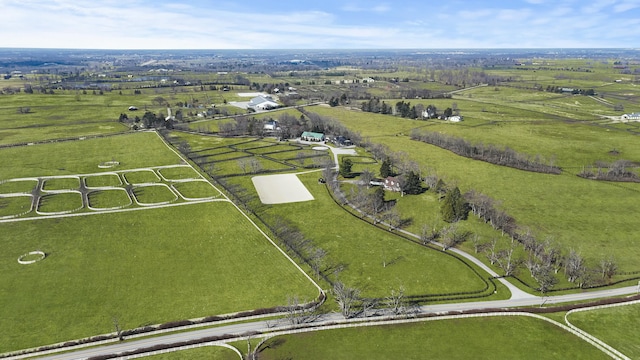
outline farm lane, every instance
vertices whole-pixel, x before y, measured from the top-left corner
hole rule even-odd
[[[226,334],[237,334],[239,338],[244,334],[251,331],[268,332],[287,329],[285,326],[274,327],[274,322],[262,321],[248,323],[232,324],[214,328],[203,329],[159,336],[123,343],[119,343],[65,353],[54,354],[43,357],[40,359],[58,359],[62,360],[83,359],[95,356],[117,353],[164,344],[171,344],[213,336],[218,336]],[[545,304],[553,304],[589,300],[633,294],[638,292],[638,286],[631,286],[622,288],[603,290],[574,294],[544,297],[533,296],[526,298],[503,300],[445,304],[420,306],[421,313],[445,313],[451,311],[459,311],[538,306]],[[358,322],[367,323],[389,319],[389,317],[381,316],[345,320],[340,313],[330,313],[322,316],[318,321],[314,322],[314,326],[319,328],[340,323]],[[8,359],[18,359],[32,357],[37,354],[32,354],[23,357],[17,356]],[[402,319],[405,316],[397,316]]]

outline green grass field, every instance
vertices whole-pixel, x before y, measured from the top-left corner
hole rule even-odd
[[[419,126],[422,122],[371,114],[321,107],[312,110],[336,118],[346,125],[377,142],[385,144],[393,150],[406,152],[425,169],[432,169],[449,183],[458,184],[462,191],[473,189],[487,194],[502,203],[502,207],[517,220],[519,225],[530,227],[541,239],[550,236],[561,244],[567,253],[570,247],[579,250],[590,262],[595,263],[604,256],[614,256],[621,271],[638,271],[636,260],[640,253],[635,244],[636,234],[634,214],[640,211],[640,205],[635,199],[640,188],[640,184],[600,182],[582,179],[569,172],[558,176],[527,172],[467,159],[431,145],[410,140],[408,136],[395,136],[399,133],[409,134],[413,127]],[[550,140],[559,148],[565,140],[559,135],[554,141],[548,137],[540,143],[541,148],[546,148]],[[640,152],[634,142],[627,141],[626,145]]]
[[[577,337],[545,321],[524,317],[501,318],[496,317],[432,321],[420,323],[389,326],[376,326],[348,329],[328,330],[276,337],[267,341],[263,346],[260,355],[261,359],[301,358],[308,359],[351,359],[355,358],[378,359],[403,358],[408,359],[559,359],[575,358],[592,359],[606,359],[606,355]]]
[[[637,334],[640,332],[640,304],[622,306],[596,310],[571,313],[567,319],[574,325],[603,341],[630,358],[640,358],[640,345]]]
[[[294,295],[310,301],[317,296],[317,290],[229,202],[210,202],[172,207],[113,213],[102,213],[70,218],[45,218],[1,223],[3,251],[0,257],[0,328],[0,352],[48,344],[113,331],[113,318],[117,317],[122,328],[132,328],[144,325],[286,304],[287,298]],[[115,155],[122,167],[169,165],[179,160],[155,134],[141,133],[113,138],[30,146],[0,150],[2,154],[10,153],[25,162],[23,167],[14,158],[5,156],[1,162],[9,177],[96,172],[100,162]],[[47,195],[40,210],[61,211],[81,204],[79,193]],[[30,265],[21,265],[16,260],[20,255],[35,250],[45,251],[48,256],[43,261]],[[98,192],[92,199],[106,207],[122,204],[117,195]],[[125,151],[119,152],[121,140],[130,148],[146,148],[153,151],[144,162],[138,155],[128,156]],[[186,184],[186,191],[196,195],[197,188]],[[49,197],[74,196],[69,199],[48,199]],[[153,196],[149,201],[161,201],[166,198]],[[211,191],[199,195],[210,196]],[[150,189],[144,188],[146,197]]]
[[[457,260],[433,250],[424,248],[397,237],[384,230],[376,228],[351,216],[335,204],[328,194],[325,186],[317,184],[318,172],[299,176],[314,197],[314,201],[284,204],[273,206],[266,212],[273,217],[281,217],[290,221],[318,246],[328,252],[326,264],[344,265],[344,270],[335,276],[328,272],[329,278],[339,279],[350,286],[356,287],[362,290],[364,297],[384,297],[389,295],[391,290],[404,286],[407,295],[440,294],[481,291],[485,284],[473,272]]]
[[[145,357],[145,359],[152,360],[198,360],[202,359],[215,360],[238,360],[239,356],[233,350],[217,346],[208,346],[194,349],[173,352]]]

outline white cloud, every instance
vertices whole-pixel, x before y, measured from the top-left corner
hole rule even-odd
[[[237,7],[237,11],[223,10],[221,5],[209,8],[180,3],[175,0],[169,3],[149,4],[142,0],[131,0],[126,3],[114,0],[99,1],[75,0],[0,0],[4,3],[0,16],[0,36],[3,40],[1,46],[10,47],[121,48],[364,48],[543,47],[621,47],[636,46],[640,33],[636,18],[619,21],[625,12],[640,6],[639,0],[600,0],[582,8],[572,8],[581,4],[573,0],[526,1],[525,8],[506,8],[492,3],[492,7],[457,11],[449,5],[432,6],[429,13],[417,9],[413,12],[402,11],[402,18],[390,7],[384,4],[366,8],[347,3],[342,11],[392,13],[394,22],[385,23],[382,17],[375,21],[366,21],[367,17],[324,10],[316,5],[316,10],[284,10],[274,13],[250,12],[253,7]]]

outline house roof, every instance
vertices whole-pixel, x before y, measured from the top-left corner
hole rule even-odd
[[[302,133],[301,137],[305,137],[312,138],[316,139],[321,140],[324,138],[324,134],[321,133],[309,132],[306,131]]]
[[[270,97],[262,96],[258,96],[251,99],[248,104],[249,107],[264,106],[268,106],[275,107],[279,106],[279,104],[273,101]]]

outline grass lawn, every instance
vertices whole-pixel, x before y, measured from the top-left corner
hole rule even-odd
[[[24,213],[30,211],[32,203],[32,196],[13,196],[11,197],[0,197],[0,218],[5,217],[10,217],[19,215]]]
[[[0,257],[0,328],[0,352],[41,345],[113,331],[112,317],[117,317],[124,329],[176,320],[286,304],[287,296],[299,295],[301,299],[312,300],[318,291],[228,203],[218,202],[129,212],[103,214],[61,219],[42,219],[33,221],[2,224],[3,251]],[[20,265],[16,260],[18,256],[33,250],[42,250],[48,254],[46,259],[32,265]]]
[[[80,186],[80,180],[76,177],[64,177],[60,178],[50,178],[45,180],[43,186],[43,190],[47,191],[54,190],[67,190],[78,189]]]
[[[238,360],[239,358],[236,352],[227,348],[219,346],[207,346],[203,347],[179,351],[144,357],[146,360],[198,360],[202,359],[215,360]]]
[[[10,181],[0,182],[0,194],[24,193],[29,194],[34,190],[38,183],[38,181],[34,179],[33,180],[24,180]]]
[[[132,171],[124,173],[123,175],[127,183],[131,184],[135,184],[156,183],[161,181],[160,177],[152,170],[138,170],[136,171]]]
[[[121,189],[116,189],[112,190],[102,190],[94,191],[88,194],[89,206],[96,209],[108,209],[128,206],[133,202],[127,193],[127,192]]]
[[[361,113],[329,108],[317,107],[325,115],[331,115],[372,141],[385,144],[395,151],[403,151],[424,168],[435,172],[448,183],[458,184],[462,192],[473,189],[489,195],[502,203],[502,207],[517,220],[519,225],[529,227],[541,239],[549,236],[562,245],[565,253],[572,247],[580,252],[593,265],[604,256],[614,256],[621,271],[638,271],[636,259],[640,256],[640,250],[635,244],[637,236],[635,216],[640,210],[640,204],[636,200],[640,184],[600,182],[582,179],[568,173],[557,176],[527,172],[467,159],[437,147],[411,140],[406,136],[394,136],[401,131],[408,133],[417,122],[395,118],[391,122],[389,116],[365,116]],[[564,141],[558,137],[557,142]]]
[[[260,354],[261,360],[293,358],[316,359],[389,359],[394,358],[417,359],[563,359],[571,358],[590,359],[607,359],[606,355],[577,337],[545,321],[526,317],[496,317],[430,321],[423,323],[330,330],[276,337],[267,341]]]
[[[640,357],[640,343],[637,336],[640,332],[640,304],[633,304],[635,305],[622,306],[596,310],[571,313],[568,318],[572,324],[598,338],[630,358],[636,359]]]
[[[0,164],[3,170],[0,176],[2,180],[25,177],[35,177],[57,175],[66,175],[89,174],[147,167],[179,164],[181,160],[178,156],[169,151],[157,134],[150,132],[137,132],[101,138],[65,142],[51,143],[0,149]],[[106,161],[116,160],[120,163],[116,168],[106,169],[101,169],[97,166]]]
[[[106,174],[102,175],[89,176],[85,178],[85,183],[87,187],[116,187],[122,185],[122,181],[119,175],[115,174]]]
[[[482,290],[485,284],[469,269],[457,260],[433,250],[422,247],[397,237],[384,230],[376,228],[348,214],[333,202],[324,186],[318,184],[317,178],[322,175],[318,172],[299,176],[314,197],[315,201],[276,205],[267,210],[271,216],[284,218],[290,221],[303,231],[308,238],[313,240],[316,245],[327,251],[327,263],[335,265],[342,264],[345,269],[336,276],[329,274],[333,279],[339,279],[349,286],[360,288],[366,297],[384,297],[389,295],[391,290],[404,286],[408,295],[437,294]]]
[[[219,196],[221,194],[211,186],[208,182],[204,181],[188,181],[177,183],[172,185],[174,189],[178,191],[183,197],[190,199],[199,199],[203,198]]]
[[[192,168],[188,166],[181,166],[177,167],[174,167],[158,169],[158,173],[163,177],[168,180],[181,180],[196,179],[200,179],[200,175]]]
[[[79,210],[83,207],[82,196],[79,192],[69,192],[71,193],[48,194],[41,197],[37,209],[37,211],[44,213],[49,213],[66,212]]]
[[[290,295],[309,301],[317,296],[317,289],[228,202],[214,202],[114,213],[97,213],[79,217],[34,219],[0,224],[3,250],[0,258],[0,352],[54,343],[113,331],[113,318],[117,317],[123,328],[132,328],[144,325],[286,304]],[[100,172],[98,165],[108,159],[121,161],[117,171],[155,166],[179,164],[181,160],[163,144],[159,137],[151,133],[137,133],[107,138],[0,149],[2,174],[10,179],[29,176],[72,175]],[[44,195],[41,210],[49,212],[72,210],[82,205],[79,192]],[[94,192],[89,201],[101,206],[121,205],[125,200],[123,190]],[[20,265],[16,260],[19,255],[40,249],[48,254],[46,259],[31,265]],[[104,176],[91,174],[89,183],[110,184],[115,177],[108,168]],[[164,194],[152,194],[156,187],[143,189],[145,202],[166,201]],[[2,216],[21,210],[26,204],[7,204],[2,197]],[[156,175],[150,171],[135,171],[126,175],[139,176],[143,182]],[[197,193],[198,189],[185,183],[186,192]],[[167,188],[163,187],[163,193],[175,197]],[[145,156],[130,149],[144,149]]]

